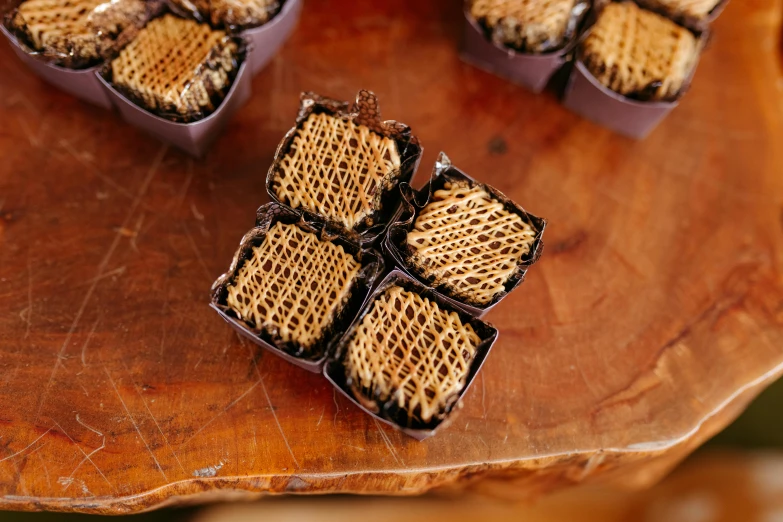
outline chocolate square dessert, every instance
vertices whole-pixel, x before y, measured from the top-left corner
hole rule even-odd
[[[94,65],[113,54],[136,34],[146,21],[153,2],[148,3],[142,0],[26,0],[10,15],[9,26],[20,39],[32,49],[58,65],[71,68],[80,68]]]
[[[471,325],[461,321],[458,313],[442,309],[436,302],[395,284],[376,296],[369,310],[353,328],[345,350],[344,363],[347,381],[356,399],[371,411],[388,413],[392,409],[402,412],[398,420],[407,419],[407,426],[426,425],[443,418],[457,401],[466,384],[470,369],[482,341]]]
[[[597,80],[610,89],[629,98],[645,101],[673,100],[677,98],[690,77],[700,52],[699,42],[692,32],[657,14],[639,7],[633,2],[628,1],[620,3],[609,3],[601,11],[595,24],[581,45],[581,60]]]
[[[261,244],[252,249],[252,255],[247,259],[227,286],[226,306],[251,327],[270,336],[277,341],[295,346],[297,355],[312,355],[314,346],[321,341],[350,296],[352,287],[361,269],[361,264],[341,246],[328,241],[323,241],[314,233],[306,231],[295,224],[288,224],[278,221],[269,228]]]
[[[277,0],[169,0],[175,8],[197,17],[198,19],[212,24],[217,27],[222,27],[234,29],[245,29],[259,26],[269,21],[280,9],[281,2]]]
[[[462,296],[461,300],[478,305],[487,305],[500,293],[504,291],[504,286],[518,268],[524,256],[529,253],[538,235],[535,229],[517,214],[510,211],[483,188],[466,180],[451,180],[445,182],[442,189],[434,191],[431,199],[418,213],[411,229],[407,235],[407,246],[415,269],[436,286],[444,286],[451,294]]]
[[[137,36],[111,63],[111,82],[130,99],[154,113],[179,122],[195,121],[214,111],[228,91],[239,62],[239,45],[223,31],[211,29],[208,25],[167,14],[148,23]]]
[[[395,140],[353,120],[348,117],[324,112],[312,112],[296,130],[288,150],[281,158],[274,172],[271,188],[278,200],[295,209],[301,208],[318,214],[331,221],[338,222],[348,230],[352,230],[380,209],[382,193],[391,188],[400,174],[401,158]]]
[[[473,0],[470,6],[471,16],[487,29],[493,41],[501,45],[524,52],[539,53],[560,48],[568,41],[574,32],[578,14],[574,10],[581,3],[577,0]]]

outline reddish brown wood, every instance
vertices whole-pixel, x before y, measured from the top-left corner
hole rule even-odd
[[[699,457],[691,459],[655,487],[642,491],[623,491],[602,487],[574,488],[531,503],[496,502],[473,496],[450,498],[339,499],[315,497],[305,500],[301,498],[265,502],[226,504],[202,510],[195,518],[195,522],[282,522],[319,519],[326,512],[331,519],[345,522],[363,522],[367,520],[425,522],[444,519],[453,522],[473,522],[477,520],[496,522],[559,522],[565,520],[578,520],[584,522],[672,521],[709,520],[716,522],[767,522],[779,518],[783,504],[783,455],[776,453],[739,454],[707,452]]]
[[[459,62],[455,49],[460,25],[459,5],[446,2],[308,2],[298,31],[275,61],[254,82],[254,95],[204,161],[195,161],[124,124],[117,116],[79,103],[40,82],[23,68],[5,44],[0,48],[0,506],[15,509],[52,509],[115,513],[150,509],[167,502],[198,501],[235,493],[340,492],[415,494],[434,488],[480,487],[479,477],[513,482],[508,494],[532,494],[602,477],[637,485],[648,484],[735,416],[752,397],[783,370],[783,124],[779,46],[781,1],[733,2],[719,22],[692,89],[679,108],[644,142],[628,141],[564,111],[551,95],[536,96]],[[292,123],[302,89],[350,99],[362,86],[379,94],[384,115],[410,124],[425,145],[424,172],[442,149],[465,171],[492,184],[549,222],[546,253],[522,287],[487,317],[501,329],[501,337],[455,423],[430,441],[417,442],[379,425],[338,396],[320,379],[242,343],[207,305],[209,284],[226,268],[240,237],[253,223],[255,208],[266,200],[263,179],[277,143]]]

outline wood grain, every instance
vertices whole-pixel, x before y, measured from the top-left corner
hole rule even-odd
[[[471,522],[478,520],[497,522],[560,522],[566,520],[577,520],[587,522],[625,522],[642,520],[648,522],[693,521],[733,522],[739,520],[754,522],[767,522],[779,520],[783,510],[783,455],[774,452],[745,454],[708,452],[688,461],[659,484],[649,490],[628,492],[597,486],[575,488],[552,495],[535,503],[518,503],[496,502],[471,496],[456,499],[422,498],[369,499],[340,497],[330,498],[315,497],[304,500],[300,498],[216,506],[202,510],[196,516],[193,522],[243,522],[248,521],[283,522],[307,520],[322,520],[326,522],[363,522],[369,519],[379,522],[448,520],[454,522]]]
[[[441,2],[308,2],[299,29],[274,62],[253,81],[254,95],[204,161],[195,161],[124,124],[117,116],[83,104],[41,83],[0,45],[0,508],[122,513],[149,509],[168,503],[279,493],[343,492],[401,494],[481,488],[482,479],[508,482],[507,496],[537,495],[575,483],[604,480],[639,486],[651,483],[728,422],[783,369],[783,79],[779,49],[781,1],[732,2],[719,22],[692,89],[679,108],[644,143],[626,140],[564,111],[552,95],[536,96],[461,63],[455,52],[460,24],[459,5]],[[299,92],[307,89],[350,100],[361,87],[378,93],[384,116],[409,123],[425,145],[424,172],[444,149],[459,168],[493,185],[550,222],[545,255],[522,286],[487,317],[501,329],[500,339],[454,424],[431,440],[419,443],[373,421],[336,394],[325,381],[243,343],[207,305],[209,284],[223,271],[265,197],[264,176],[278,142],[293,123]]]

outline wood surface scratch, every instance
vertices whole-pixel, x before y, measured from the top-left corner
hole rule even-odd
[[[94,292],[101,277],[105,271],[122,237],[121,233],[115,233],[114,238],[108,250],[99,264],[96,276],[86,292],[56,358],[48,381],[44,387],[34,419],[36,423],[43,408],[58,368],[70,342],[71,337],[76,330],[83,314]],[[123,228],[128,223],[132,215],[136,211],[168,149],[168,145],[163,145],[154,159],[130,208],[123,223]]]
[[[399,457],[396,451],[392,445],[390,440],[384,431],[377,419],[373,418],[373,421],[384,443],[390,454],[397,463],[398,465],[402,466],[406,465]]]
[[[158,431],[163,438],[165,444],[176,461],[182,472],[186,474],[187,473],[176,452],[171,445],[168,438],[162,429],[157,419],[153,414],[146,399],[143,395],[137,384],[132,379],[132,375],[124,359],[121,360],[127,374],[131,377],[131,381],[133,384],[134,389],[142,402],[149,416],[153,421]]]
[[[116,385],[107,368],[104,366],[103,368],[110,382],[127,416],[145,447],[149,453],[158,470],[167,482],[169,481],[157,458],[151,450],[138,425],[129,410]]]
[[[51,431],[55,427],[52,426],[27,446],[21,450],[18,451],[12,454],[2,458],[0,458],[0,463],[14,458],[22,454],[27,450],[34,445]]]
[[[70,441],[82,454],[85,460],[93,466],[110,488],[115,489],[112,483],[108,479],[100,468],[94,462],[91,457],[92,453],[88,455],[74,439],[63,428],[56,420],[52,419],[59,432],[66,436]],[[75,467],[78,469],[81,465],[81,463]],[[99,450],[104,448],[102,446]]]
[[[265,385],[263,381],[263,377],[259,377],[260,382],[270,410],[281,436],[288,451],[297,468],[300,469],[301,467],[291,448],[291,447],[278,418],[277,414],[269,396]]]

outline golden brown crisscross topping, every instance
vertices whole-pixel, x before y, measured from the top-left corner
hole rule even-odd
[[[354,281],[360,269],[360,264],[339,245],[319,239],[316,234],[304,231],[295,225],[277,222],[268,231],[261,245],[254,248],[252,257],[247,260],[228,287],[227,303],[245,322],[286,342],[296,343],[307,351],[320,340],[349,296]]]
[[[554,47],[563,43],[576,0],[474,0],[471,6],[471,15],[478,21],[488,27],[496,41],[513,48],[531,52],[541,51],[545,47]]]
[[[652,100],[672,99],[680,92],[697,60],[699,49],[697,40],[690,31],[661,16],[638,7],[631,1],[620,3],[610,3],[601,12],[596,23],[583,43],[582,61],[597,79],[609,88],[623,95]]]
[[[62,55],[65,61],[78,60],[87,62],[99,60],[112,44],[112,38],[116,37],[126,26],[142,24],[146,13],[145,1],[140,0],[27,0],[20,4],[11,23],[16,29],[24,32],[35,49],[47,52],[53,56]]]
[[[457,313],[443,310],[435,303],[398,286],[392,286],[376,298],[371,309],[356,327],[347,348],[346,367],[353,391],[370,400],[384,402],[391,400],[407,412],[409,423],[413,421],[427,422],[444,414],[463,389],[480,340],[470,324],[463,324]]]
[[[535,230],[518,215],[510,212],[480,186],[472,186],[466,181],[453,181],[444,183],[444,188],[433,193],[431,201],[420,211],[407,238],[407,243],[413,251],[412,261],[425,278],[433,278],[436,285],[444,285],[457,294],[476,304],[488,304],[503,289],[505,284],[519,265],[523,256],[529,252],[536,237]]]
[[[212,30],[209,26],[168,14],[150,22],[112,63],[113,83],[129,91],[141,100],[148,109],[177,113],[184,116],[199,111],[214,111],[213,96],[226,93],[230,86],[230,76],[236,60],[237,46],[223,31]]]
[[[361,125],[357,125],[348,119],[336,117],[323,113],[312,113],[297,130],[288,152],[282,159],[273,180],[273,190],[280,201],[294,208],[303,208],[340,223],[350,230],[374,212],[379,210],[382,193],[390,187],[394,177],[399,175],[400,157],[394,140],[380,135]]]

